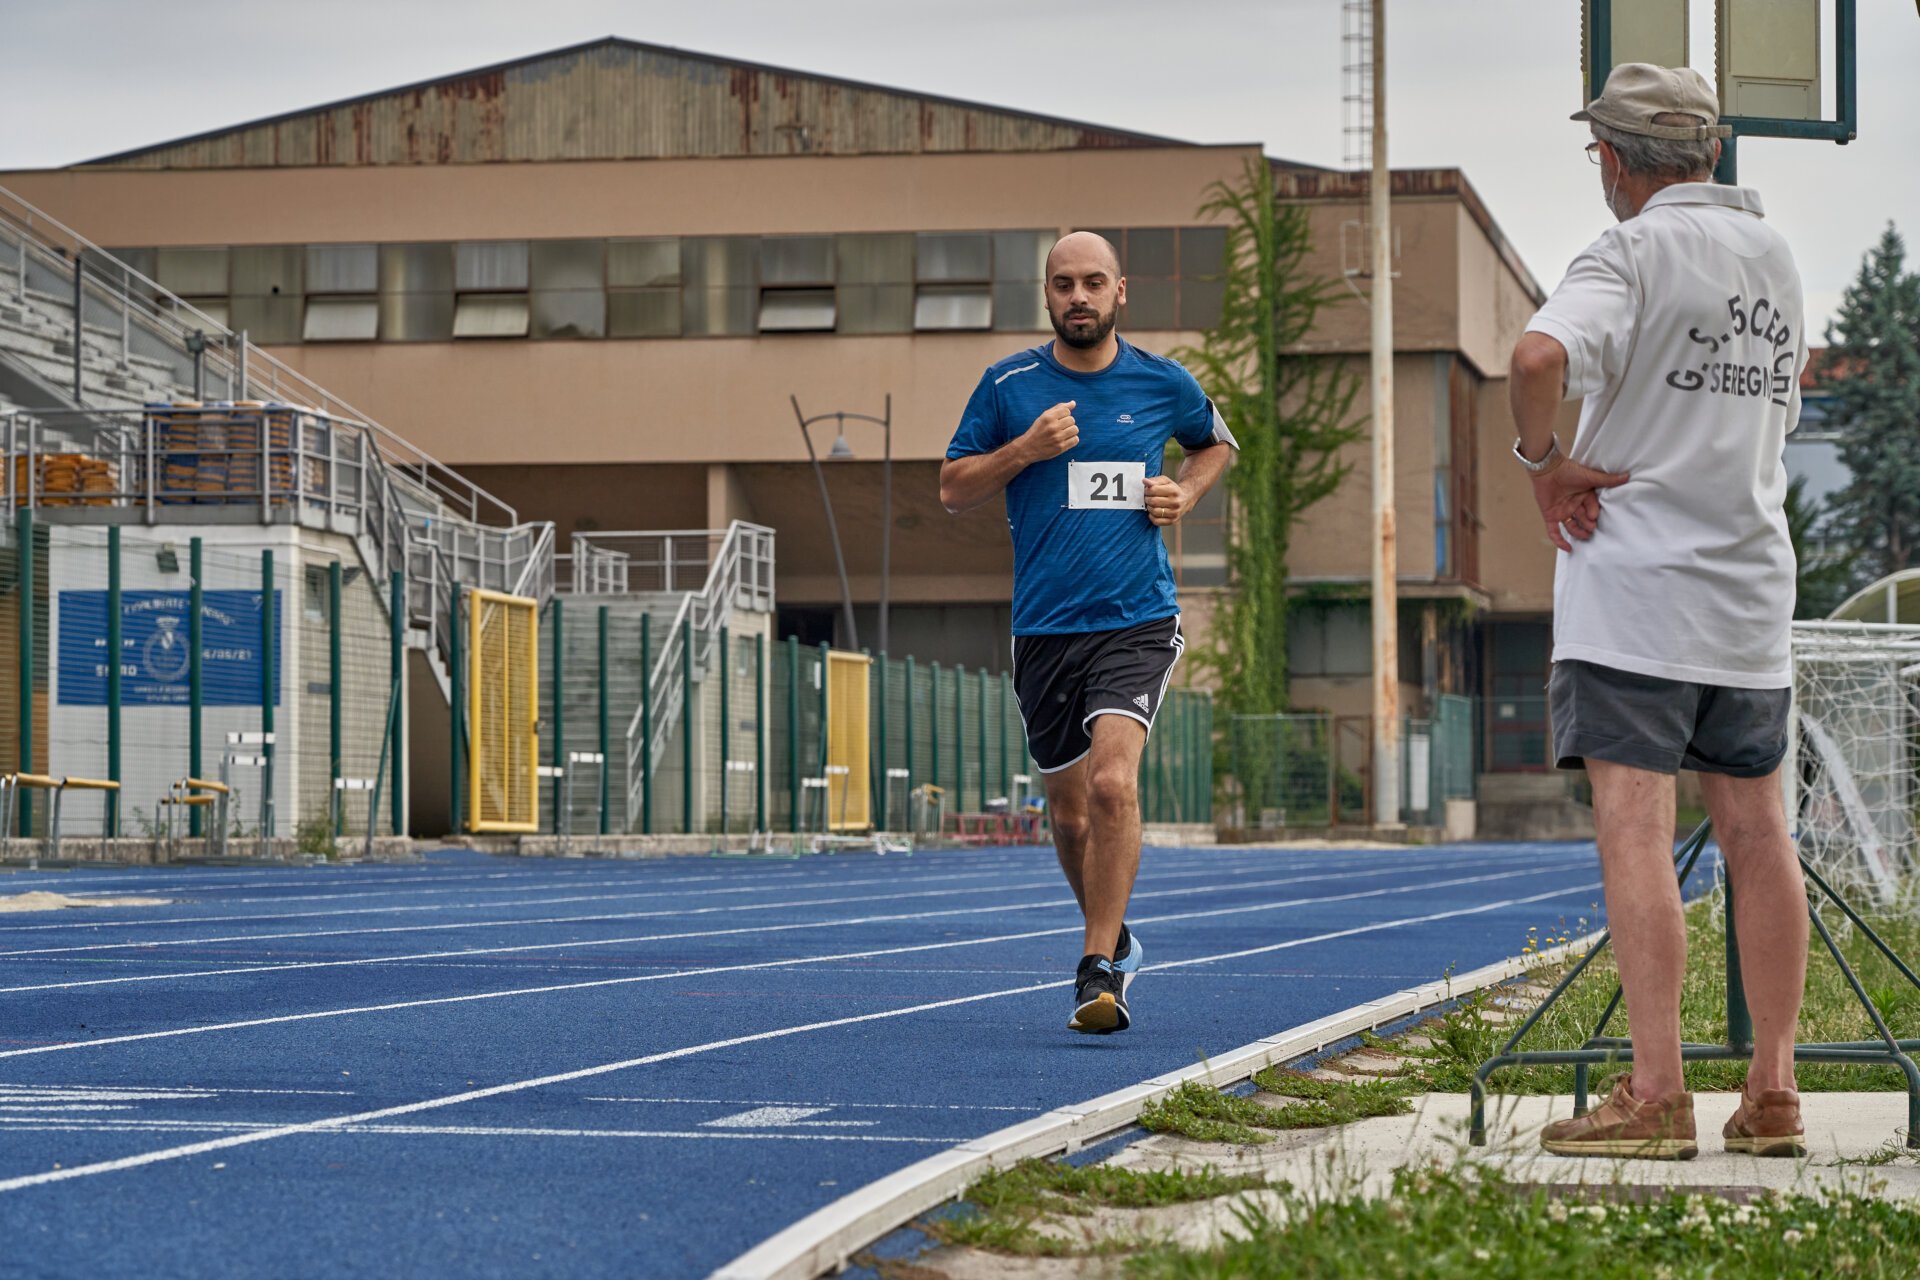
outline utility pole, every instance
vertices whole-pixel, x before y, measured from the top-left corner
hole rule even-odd
[[[1397,624],[1397,570],[1393,438],[1393,341],[1391,192],[1386,119],[1386,0],[1372,0],[1372,128],[1370,201],[1372,291],[1371,295],[1372,517],[1371,595],[1374,825],[1394,828],[1401,825],[1400,795]]]

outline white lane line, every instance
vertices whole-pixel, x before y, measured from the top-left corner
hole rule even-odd
[[[74,1167],[0,1179],[0,1193],[125,1170],[296,1135],[327,1132],[569,1082],[749,1044],[760,1043],[813,1032],[898,1018],[985,1001],[1070,986],[1073,980],[1068,978],[923,1003],[905,1008],[842,1017],[722,1039],[605,1064],[546,1075],[385,1108],[197,1142]],[[1376,922],[1254,949],[1229,952],[1170,964],[1196,964],[1297,947],[1377,931],[1427,923],[1531,903],[1599,886],[1594,883],[1454,910]],[[846,1135],[816,1135],[818,1141]]]
[[[257,1018],[0,1051],[2,1059],[238,1029],[530,995],[539,995],[711,975],[787,968],[1016,941],[1071,933],[1084,927],[1082,923],[974,939],[946,939],[936,942],[810,957],[798,957],[485,992],[388,1002],[380,1004]],[[1542,874],[1560,868],[1541,868],[1308,898],[1138,918],[1140,925],[1253,913],[1412,892]],[[1073,905],[1070,899],[1050,905]],[[732,930],[720,932],[758,932],[763,930]],[[885,921],[902,917],[879,917]]]
[[[795,887],[786,883],[763,883],[728,888],[670,892],[656,892],[637,888],[629,892],[526,899],[518,902],[475,902],[399,905],[322,911],[257,913],[245,915],[87,921],[31,926],[11,931],[0,926],[0,934],[57,929],[139,928],[172,924],[198,924],[468,910],[504,910],[569,903],[657,898],[682,899],[789,892]],[[431,925],[406,925],[358,930],[316,930],[243,934],[202,938],[147,939],[57,947],[27,948],[0,947],[0,958],[80,951],[343,935],[347,934],[420,931],[437,928],[505,926],[544,922],[504,918]],[[994,884],[914,894],[889,893],[805,902],[780,902],[745,905],[739,909],[767,909],[787,905],[799,906],[951,893],[985,892],[1034,886]],[[977,872],[917,877],[914,884],[936,884],[1000,873]],[[876,877],[823,886],[834,890],[888,884],[894,877]],[[1220,873],[1198,868],[1150,877],[1154,881]],[[670,912],[634,912],[568,918],[583,920],[628,918],[646,914],[677,914]],[[1253,867],[1234,874],[1252,874]]]
[[[773,1105],[795,1107],[932,1110],[941,1111],[990,1111],[1041,1114],[1047,1109],[1036,1105],[1031,1107],[975,1104],[913,1104],[842,1101],[771,1101],[763,1099],[599,1096],[588,1096],[583,1101],[631,1104],[667,1105],[707,1105],[744,1106]]]
[[[457,921],[434,924],[236,934],[194,938],[149,939],[36,948],[0,949],[0,960],[110,950],[147,951],[161,948],[328,937],[349,937],[491,928],[514,929],[529,926],[675,917],[948,896],[1054,887],[1059,878],[1049,873],[1039,880],[1020,884],[996,884],[964,888],[887,893],[806,900],[735,904],[679,909],[602,913],[575,916]],[[1334,870],[1235,885],[1222,883],[1181,890],[1136,890],[1135,898],[1165,893],[1199,893],[1264,888],[1284,884],[1346,876],[1373,876],[1451,868],[1458,860],[1442,859],[1436,861],[1408,862],[1361,872],[1337,864]],[[1137,885],[1149,885],[1199,875],[1219,875],[1216,869],[1141,877]],[[543,905],[539,903],[512,904],[462,904],[381,910],[444,910],[456,905],[465,907]],[[359,915],[359,911],[314,913],[320,915]],[[1264,868],[1248,867],[1233,874],[1248,874]],[[769,889],[753,888],[726,892],[765,892]],[[646,895],[600,895],[609,898]],[[1483,860],[1474,860],[1471,865],[1487,865]],[[946,876],[915,883],[937,882]],[[594,898],[548,900],[559,902]],[[4,991],[37,988],[0,988]],[[256,918],[283,918],[269,915]]]
[[[467,1126],[432,1126],[357,1124],[329,1128],[320,1132],[350,1135],[529,1137],[590,1139],[767,1140],[862,1142],[954,1146],[970,1140],[969,1135],[942,1137],[842,1133],[801,1130],[792,1131],[700,1130],[616,1130]],[[87,1125],[46,1123],[6,1126],[5,1133],[77,1133],[202,1132],[241,1129],[248,1134],[265,1134],[266,1125],[248,1127],[238,1123],[206,1122],[182,1122],[177,1125],[163,1125],[152,1121]],[[15,1189],[0,1183],[0,1190]]]
[[[256,920],[321,918],[408,911],[435,911],[547,905],[560,902],[596,900],[594,896],[578,895],[563,898],[535,899],[512,903],[474,903],[403,905],[355,908],[333,911],[267,912],[240,915],[113,919],[109,920],[85,919],[54,923],[22,924],[0,923],[0,936],[57,930],[99,930],[109,928],[141,928],[174,924],[188,925]],[[723,875],[686,876],[637,884],[632,880],[596,880],[544,887],[536,892],[633,884],[632,893],[599,895],[607,899],[626,897],[694,897],[789,890],[793,883],[784,877],[721,889],[662,892],[656,889],[661,884],[705,883],[729,878]],[[364,896],[414,895],[445,892],[498,893],[527,892],[528,884],[487,887],[408,888],[328,895],[309,895],[232,900],[239,903],[313,901]],[[1171,872],[1149,870],[1142,875],[1142,884],[1152,879],[1211,874],[1245,874],[1272,867],[1272,850],[1267,858],[1247,856],[1230,860],[1239,866],[1185,869]],[[1000,864],[940,875],[914,877],[914,883],[925,884],[1003,874],[1016,860],[1007,860]],[[1324,866],[1349,867],[1352,859],[1323,856],[1298,859],[1293,870],[1309,870]],[[1524,861],[1520,856],[1500,857],[1452,857],[1445,864],[1495,865]],[[905,868],[897,875],[831,883],[834,889],[886,883],[911,875]],[[191,892],[194,887],[147,884],[142,886],[154,892]],[[812,871],[792,876],[813,881],[833,881],[829,873]],[[95,896],[116,891],[95,881],[87,887],[100,891]],[[0,950],[0,955],[35,953]],[[225,900],[208,905],[227,905]],[[488,879],[505,878],[495,874]]]
[[[747,935],[1041,909],[1073,905],[1071,898],[1022,903],[811,921],[599,939],[587,939],[493,947],[471,947],[447,951],[315,961],[303,961],[202,970],[178,971],[0,987],[1,994],[286,971],[453,959],[478,956],[499,956],[558,950]],[[1412,865],[1365,872],[1346,872],[1290,877],[1241,885],[1212,885],[1134,893],[1133,900],[1274,887],[1332,879],[1355,879],[1394,873],[1442,869],[1432,866]],[[1532,867],[1516,874],[1538,874],[1570,868],[1560,866]],[[688,913],[637,913],[642,916],[705,914],[699,911]],[[131,955],[120,962],[140,963],[145,957]],[[1243,909],[1262,910],[1278,904],[1265,904]],[[1049,878],[1043,887],[1056,887],[1057,880]],[[890,895],[889,901],[916,895]],[[1298,901],[1334,901],[1338,897]],[[1490,877],[1470,877],[1461,884]],[[586,917],[590,920],[632,917]],[[1403,892],[1404,888],[1379,892]]]

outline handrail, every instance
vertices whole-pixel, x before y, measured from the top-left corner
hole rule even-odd
[[[190,354],[189,336],[194,330],[218,340],[222,351],[209,344],[204,351],[226,359],[239,379],[237,399],[249,399],[257,388],[262,399],[285,400],[283,381],[312,400],[312,407],[333,416],[356,419],[373,432],[391,464],[417,471],[422,484],[441,493],[451,504],[467,506],[466,519],[480,524],[483,502],[512,525],[519,520],[514,508],[270,354],[85,237],[4,187],[0,187],[0,224],[11,226],[21,238],[20,255],[24,266],[25,246],[30,239],[57,273],[71,279],[74,261],[93,255],[100,261],[87,276],[98,294],[109,282],[101,276],[108,263],[120,282],[118,299],[124,323],[134,315],[136,300],[147,303],[138,312],[149,330],[166,339],[170,327],[179,353]],[[67,242],[64,247],[48,240],[42,229],[51,229]],[[195,320],[192,326],[181,325],[176,318],[183,311]],[[17,285],[23,297],[28,287],[23,269]],[[258,377],[255,368],[264,368],[270,376]]]
[[[651,706],[651,757],[646,763],[648,771],[657,769],[674,726],[687,712],[682,703],[683,672],[688,662],[704,667],[711,662],[717,644],[715,619],[729,613],[744,591],[755,608],[764,611],[773,608],[774,530],[764,526],[734,520],[714,555],[701,589],[681,596],[651,672],[641,673],[649,691],[627,726],[627,813],[636,812],[641,781],[639,762],[647,744],[639,742],[646,707]],[[697,652],[688,654],[681,639],[690,630],[698,633]],[[742,580],[743,563],[749,567],[753,580],[750,585]],[[712,531],[686,531],[689,536],[704,535]],[[601,538],[619,535],[597,534]]]

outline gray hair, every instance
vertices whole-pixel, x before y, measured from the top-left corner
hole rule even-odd
[[[1596,121],[1589,121],[1593,137],[1612,145],[1626,174],[1679,181],[1706,178],[1712,173],[1717,157],[1715,140],[1679,140],[1659,138],[1618,130]],[[1653,117],[1653,123],[1664,125],[1695,125],[1709,122],[1689,113],[1663,112]]]

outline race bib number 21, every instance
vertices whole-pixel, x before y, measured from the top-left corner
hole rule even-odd
[[[1074,461],[1069,463],[1069,508],[1099,510],[1144,510],[1145,462],[1086,462]]]

